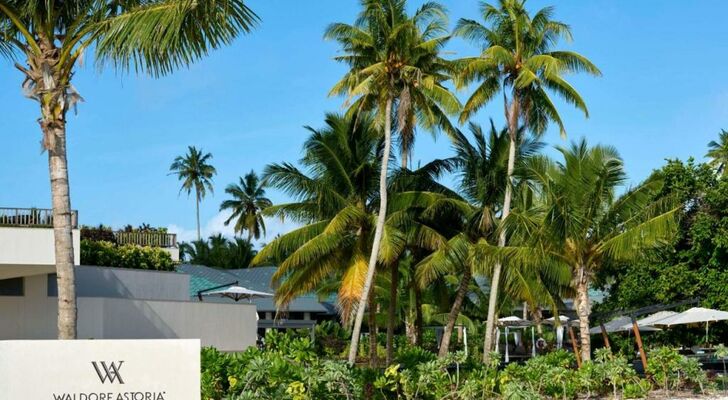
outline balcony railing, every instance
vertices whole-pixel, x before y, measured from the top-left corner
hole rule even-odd
[[[132,244],[142,246],[169,248],[177,247],[177,243],[176,234],[165,233],[163,232],[137,232],[115,231],[114,234],[117,244],[123,245],[124,244]]]
[[[53,227],[53,212],[51,209],[29,208],[0,208],[0,226],[27,227],[41,227],[46,228]],[[71,222],[73,230],[78,228],[78,212],[73,209],[71,216]]]

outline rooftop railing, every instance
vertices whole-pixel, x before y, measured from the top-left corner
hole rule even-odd
[[[51,209],[31,208],[0,208],[0,226],[25,227],[32,227],[53,228],[53,212]],[[72,229],[78,229],[78,211],[72,209],[71,219]]]
[[[161,232],[152,232],[134,231],[130,232],[126,231],[115,231],[114,235],[117,244],[123,245],[124,244],[132,244],[142,246],[169,248],[177,247],[177,241],[176,234]]]

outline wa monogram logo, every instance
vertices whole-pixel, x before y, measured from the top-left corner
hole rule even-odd
[[[112,362],[108,363],[104,361],[97,362],[93,360],[92,364],[102,384],[103,383],[113,383],[117,380],[119,384],[125,384],[120,374],[120,370],[124,362],[125,361]]]

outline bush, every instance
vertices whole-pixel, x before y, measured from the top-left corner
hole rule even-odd
[[[129,244],[125,245],[117,246],[110,242],[104,241],[81,240],[81,265],[93,265],[110,267],[165,271],[174,271],[174,264],[169,253],[160,248],[144,247]]]
[[[101,224],[96,227],[86,226],[82,226],[80,230],[80,236],[81,240],[99,241],[103,241],[112,243],[116,244],[116,239],[112,228]]]

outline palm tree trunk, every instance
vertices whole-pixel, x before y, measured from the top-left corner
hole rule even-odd
[[[517,97],[514,96],[511,106],[506,115],[509,127],[509,138],[510,138],[506,188],[505,193],[501,221],[509,216],[512,198],[512,188],[511,181],[514,169],[517,143],[519,105]],[[495,317],[502,264],[499,262],[495,264],[491,283],[489,296],[488,315],[486,325],[483,360],[486,365],[490,360],[490,351],[493,347],[493,336],[495,324]],[[506,234],[505,230],[501,230],[498,245],[500,247],[504,247],[506,243]]]
[[[467,293],[471,278],[472,275],[469,267],[467,264],[460,281],[454,301],[448,316],[438,354],[438,357],[444,357],[448,354],[449,350],[450,341],[455,324],[461,310],[463,301]]]
[[[589,326],[590,309],[588,289],[588,278],[583,267],[578,268],[579,274],[576,288],[577,296],[575,300],[575,306],[579,320],[580,337],[581,345],[581,353],[582,361],[589,361],[591,357]]]
[[[415,284],[414,290],[415,304],[415,321],[414,325],[415,339],[415,346],[422,346],[423,334],[423,325],[424,323],[422,309],[422,291],[419,285]]]
[[[44,117],[41,123],[41,128],[48,144],[48,156],[52,201],[55,255],[58,295],[58,318],[57,322],[58,334],[58,339],[77,339],[77,310],[75,284],[73,237],[72,231],[73,217],[71,208],[67,158],[65,121]]]
[[[393,360],[394,350],[394,333],[396,321],[398,288],[399,274],[398,263],[394,263],[392,267],[391,273],[390,296],[388,309],[386,355],[386,361],[387,365],[391,364]]]
[[[370,293],[368,304],[369,314],[368,313],[369,336],[369,366],[372,368],[376,368],[378,365],[377,342],[377,329],[376,312],[377,314],[375,299],[373,293]]]
[[[199,241],[201,240],[200,223],[199,207],[200,199],[199,191],[196,191],[196,215],[197,235],[197,240]]]
[[[391,148],[391,119],[392,99],[388,98],[386,102],[384,116],[385,120],[384,135],[385,139],[381,165],[379,188],[380,194],[380,202],[375,231],[368,267],[367,274],[354,324],[349,352],[348,361],[349,365],[353,365],[355,361],[359,338],[365,310],[364,304],[367,304],[369,293],[373,282],[379,250],[385,223],[387,207],[387,180],[388,164]]]

